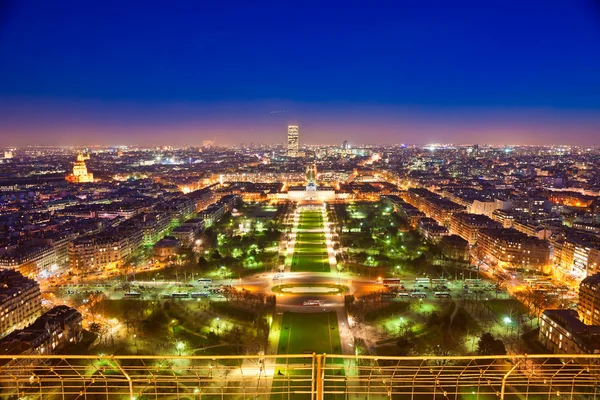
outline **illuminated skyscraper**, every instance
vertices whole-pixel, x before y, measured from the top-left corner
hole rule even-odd
[[[298,141],[299,131],[299,127],[296,125],[289,125],[288,128],[288,154],[291,155],[295,155],[298,153],[299,145]]]

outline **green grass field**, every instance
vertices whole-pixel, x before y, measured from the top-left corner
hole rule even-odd
[[[278,354],[303,354],[322,353],[333,354],[341,352],[341,343],[338,328],[337,316],[335,312],[299,313],[284,312],[279,341]],[[325,235],[321,232],[310,232],[310,230],[321,230],[325,227],[321,211],[305,210],[301,211],[291,268],[291,272],[326,272],[330,271]],[[275,371],[275,378],[272,388],[273,392],[272,399],[310,399],[310,379],[313,368],[309,365],[295,365],[294,368]],[[295,378],[301,377],[304,379],[305,374],[307,379],[306,384],[296,382],[296,387],[290,387],[290,383],[287,379],[288,375]],[[337,376],[344,376],[343,366],[331,372]],[[278,358],[277,363],[283,364],[294,361],[283,358]],[[338,383],[335,388],[332,384],[326,385],[326,390],[332,391],[337,389]],[[328,395],[327,399],[343,398],[342,396]],[[288,395],[288,391],[293,394]]]
[[[301,211],[299,226],[299,231],[296,237],[296,242],[292,259],[291,272],[326,272],[330,271],[326,244],[325,243],[325,235],[320,232],[304,232],[301,230],[323,229],[323,219],[321,213],[317,211],[307,211]]]
[[[298,313],[284,312],[278,350],[278,354],[302,354],[323,353],[332,354],[341,352],[341,344],[336,313],[332,312],[314,313]],[[310,391],[310,385],[309,381],[304,386],[297,382],[294,388],[287,387],[288,382],[285,378],[290,375],[296,378],[306,375],[307,381],[312,371],[309,365],[291,368],[285,371],[277,370],[272,389],[274,393],[282,392],[282,394],[274,394],[270,398],[288,398],[285,390]],[[343,382],[328,385],[324,386],[326,391],[343,390]],[[340,365],[340,369],[328,370],[328,373],[343,377],[344,371]],[[310,398],[309,394],[291,394],[291,399],[299,399]],[[340,395],[326,395],[328,399],[345,398]],[[277,364],[286,364],[286,358],[278,358]],[[341,360],[333,361],[341,364]],[[291,365],[294,360],[289,360]]]
[[[310,313],[296,313],[284,312],[282,326],[279,343],[279,354],[285,354],[324,353],[333,354],[341,352],[341,347],[336,312]]]

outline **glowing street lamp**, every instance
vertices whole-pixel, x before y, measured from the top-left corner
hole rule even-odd
[[[177,342],[176,344],[176,348],[178,352],[178,355],[181,356],[181,351],[185,348],[185,344],[182,342]]]

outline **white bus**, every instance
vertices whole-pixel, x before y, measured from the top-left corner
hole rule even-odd
[[[416,278],[415,281],[415,283],[420,284],[428,284],[432,281],[428,278]]]
[[[200,278],[199,280],[198,278],[198,283],[210,284],[214,281],[210,278]]]
[[[435,292],[435,297],[438,298],[450,298],[451,296],[452,295],[448,292]]]

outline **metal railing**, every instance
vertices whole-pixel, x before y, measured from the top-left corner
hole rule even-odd
[[[398,398],[416,400],[427,398],[485,400],[494,398],[507,399],[600,399],[600,355],[560,355],[449,357],[391,357],[307,354],[303,355],[253,356],[23,356],[0,356],[0,398],[19,399],[202,399],[230,398],[243,399],[349,399]]]

